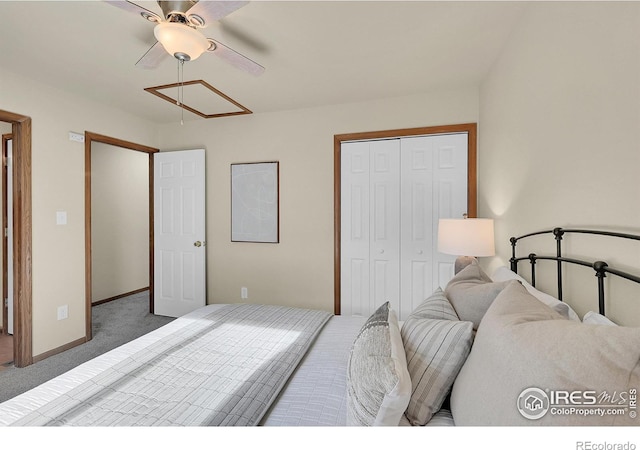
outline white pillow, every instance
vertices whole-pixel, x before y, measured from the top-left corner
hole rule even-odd
[[[519,282],[512,281],[495,299],[485,316],[476,335],[471,351],[454,384],[450,402],[452,415],[457,426],[520,426],[524,425],[547,426],[585,426],[639,425],[629,397],[623,395],[640,387],[640,328],[591,325],[565,319],[531,295]],[[580,394],[593,390],[599,395],[618,396],[616,402],[606,400],[597,405],[588,405]],[[571,400],[558,398],[555,402],[549,395],[554,390],[564,393],[571,393]],[[619,414],[607,414],[607,402],[610,407],[620,406]],[[603,415],[592,412],[597,409],[605,411]],[[532,397],[535,403],[527,404]]]
[[[600,314],[593,311],[589,311],[584,315],[583,319],[583,323],[587,324],[602,325],[607,325],[616,326],[618,325],[606,317]]]
[[[376,310],[363,326],[353,344],[347,368],[347,426],[379,426],[383,425],[398,426],[410,400],[412,384],[407,367],[406,357],[396,314],[390,307],[388,301]]]
[[[566,318],[580,322],[580,318],[575,312],[567,303],[563,302],[552,296],[538,290],[534,287],[522,277],[505,266],[499,266],[493,273],[491,277],[493,281],[499,281],[516,280],[520,282],[526,289],[533,296],[562,315]]]

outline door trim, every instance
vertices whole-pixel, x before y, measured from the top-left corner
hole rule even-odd
[[[149,289],[150,299],[149,312],[153,313],[154,290],[153,286],[154,232],[153,227],[154,223],[153,192],[153,154],[159,152],[159,149],[87,131],[85,135],[85,306],[85,323],[86,341],[92,340],[92,278],[91,215],[91,150],[93,142],[102,143],[148,154],[149,158],[149,276]]]
[[[468,200],[467,209],[468,217],[475,218],[477,214],[477,123],[472,123],[438,126],[354,133],[334,135],[334,314],[339,315],[341,307],[340,297],[341,287],[341,263],[341,144],[346,141],[384,139],[414,136],[459,133],[468,133],[468,174],[467,185],[468,189],[467,196]]]
[[[12,123],[13,169],[14,180],[13,185],[14,235],[14,252],[13,256],[14,268],[14,337],[13,341],[14,363],[15,367],[23,367],[33,363],[32,328],[32,182],[31,166],[32,142],[32,122],[30,117],[6,111],[0,109],[0,121]]]
[[[12,133],[2,135],[2,177],[1,181],[2,189],[2,229],[8,228],[8,172],[7,162],[8,156],[8,141],[12,139]],[[8,299],[8,239],[5,233],[2,240],[2,265],[3,271],[2,278],[2,305],[1,307],[3,311],[2,330],[2,335],[8,335],[8,306],[3,299]]]

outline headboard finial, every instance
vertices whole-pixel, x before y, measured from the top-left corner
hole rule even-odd
[[[603,276],[607,276],[604,273],[604,269],[609,266],[608,265],[606,262],[602,261],[597,261],[593,263],[593,267],[596,272],[601,273],[602,273]]]
[[[560,227],[557,227],[553,229],[553,233],[556,239],[557,240],[561,240],[564,234],[564,230]]]

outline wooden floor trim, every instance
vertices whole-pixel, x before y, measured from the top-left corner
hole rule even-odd
[[[151,291],[149,286],[142,288],[129,292],[104,299],[92,302],[92,306],[96,306],[110,302],[116,300],[133,295],[147,291]]]

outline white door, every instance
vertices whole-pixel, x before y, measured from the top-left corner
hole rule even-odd
[[[155,153],[154,159],[154,313],[159,315],[179,317],[206,304],[205,194],[205,150],[195,150]]]
[[[435,169],[434,176],[434,200],[432,221],[433,237],[433,279],[432,288],[429,293],[439,286],[444,289],[454,275],[454,265],[456,257],[437,252],[437,230],[439,218],[462,218],[468,211],[468,137],[466,133],[433,136],[433,152]]]
[[[399,162],[399,139],[371,141],[348,142],[341,145],[341,171],[346,175],[342,177],[341,192],[341,204],[345,205],[341,219],[341,298],[350,300],[342,303],[342,314],[351,315],[368,315],[388,299],[397,311],[399,304],[399,272],[400,268],[399,249],[399,186],[398,182]]]
[[[370,157],[369,142],[349,142],[341,144],[341,203],[342,207],[341,220],[341,314],[348,315],[366,315],[374,306],[369,292],[370,284],[370,232],[369,165]]]
[[[467,133],[459,133],[366,141],[344,142],[341,148],[341,315],[368,315],[388,299],[402,320],[439,286],[445,286],[453,274],[454,257],[437,253],[437,224],[440,217],[462,217],[467,211]]]
[[[12,150],[12,140],[7,140],[7,190],[6,194],[7,208],[7,293],[7,302],[8,306],[7,313],[8,322],[7,330],[8,334],[14,334],[14,324],[13,279],[13,173]]]
[[[371,208],[370,214],[371,232],[370,247],[371,295],[373,302],[373,308],[369,313],[373,312],[380,305],[388,300],[394,310],[399,311],[400,293],[400,250],[399,246],[400,236],[400,187],[399,183],[400,157],[400,142],[398,139],[371,141],[370,182]]]
[[[437,235],[439,218],[462,218],[467,211],[467,133],[403,138],[401,142],[402,167],[401,172],[401,234],[400,251],[402,258],[400,284],[401,286],[399,316],[404,318],[439,286],[444,288],[453,275],[455,257],[437,252]]]

